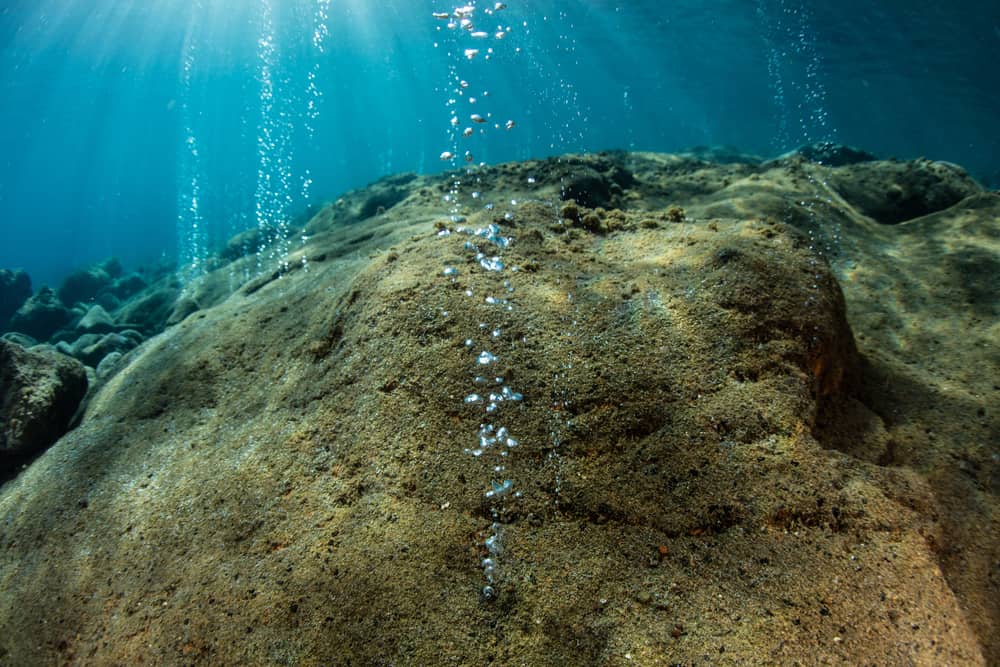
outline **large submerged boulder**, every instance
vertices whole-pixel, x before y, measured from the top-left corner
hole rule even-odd
[[[1000,655],[994,616],[998,524],[989,435],[997,430],[990,397],[995,361],[977,287],[978,319],[962,319],[963,336],[943,336],[954,298],[923,320],[928,301],[918,269],[932,266],[935,289],[959,290],[962,272],[936,254],[948,243],[920,244],[921,234],[977,234],[975,248],[987,256],[1000,196],[953,217],[885,228],[841,201],[808,207],[836,169],[861,171],[869,163],[831,169],[798,158],[769,165],[643,154],[502,165],[477,172],[476,197],[461,192],[460,223],[441,215],[439,194],[453,186],[449,178],[414,178],[405,199],[362,222],[352,212],[381,188],[356,192],[313,219],[309,242],[227,298],[210,301],[134,351],[110,350],[97,365],[103,384],[88,401],[82,422],[0,492],[0,630],[0,657],[10,663],[415,665],[928,664],[993,664]],[[862,264],[833,267],[820,252],[815,230],[834,229]],[[917,369],[924,355],[941,371],[937,392]],[[159,314],[178,301],[165,295],[146,306]],[[955,362],[968,338],[967,368]],[[81,337],[81,351],[101,341]]]
[[[57,292],[59,299],[67,306],[71,307],[78,303],[87,303],[93,300],[103,290],[111,286],[114,278],[103,265],[94,265],[74,272],[64,279]]]
[[[16,344],[0,339],[0,455],[22,455],[48,447],[66,432],[69,424],[87,390],[86,374],[82,364],[59,353],[27,350]]]
[[[918,160],[909,162],[867,162],[847,168],[831,170],[828,177],[830,184],[845,200],[864,214],[883,224],[896,224],[938,212],[954,205],[964,199],[981,193],[982,189],[962,168],[950,163],[927,160]]]
[[[75,330],[81,333],[107,333],[115,330],[117,326],[112,316],[100,305],[95,305],[87,310],[83,317],[75,324]]]

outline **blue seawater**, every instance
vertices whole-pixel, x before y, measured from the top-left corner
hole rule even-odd
[[[476,95],[492,122],[515,125],[478,142],[473,160],[493,162],[606,149],[674,151],[698,145],[725,146],[768,157],[820,139],[850,144],[884,157],[929,157],[957,162],[986,184],[1000,184],[1000,67],[1000,3],[981,1],[634,0],[510,0],[498,11],[495,2],[475,1],[477,28],[489,33],[481,54],[466,59],[460,37],[432,14],[462,6],[434,0],[12,0],[0,10],[0,267],[24,267],[38,284],[57,284],[72,268],[115,255],[127,266],[194,261],[240,230],[304,215],[316,205],[392,172],[434,172],[455,166],[438,158],[451,148],[449,99]]]

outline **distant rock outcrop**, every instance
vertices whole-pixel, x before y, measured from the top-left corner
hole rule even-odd
[[[982,193],[982,189],[962,168],[950,163],[922,159],[908,162],[871,162],[833,170],[829,173],[828,182],[845,200],[864,214],[883,224],[895,224],[938,212],[956,204],[967,197]]]
[[[31,281],[27,273],[22,270],[16,270],[0,269],[0,331],[4,330],[9,319],[31,296]]]
[[[809,160],[825,166],[838,167],[874,161],[878,159],[875,155],[852,147],[827,141],[804,146],[798,149],[797,153]]]
[[[105,288],[111,285],[113,278],[104,267],[96,265],[75,271],[66,278],[58,289],[57,294],[62,303],[70,307],[78,303],[86,303],[91,301]]]
[[[69,324],[74,318],[73,312],[63,304],[54,291],[47,287],[42,287],[39,291],[20,307],[11,319],[10,326],[11,330],[26,334],[38,340],[47,340],[58,331]]]

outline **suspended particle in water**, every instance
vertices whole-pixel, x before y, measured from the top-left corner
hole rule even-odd
[[[482,31],[474,31],[476,32],[472,32],[470,36],[474,38],[480,39],[484,39],[488,37],[490,35],[486,32]]]
[[[449,14],[445,12],[435,12],[431,15],[436,19],[442,20],[446,20],[450,18]]]
[[[440,159],[443,161],[448,161],[453,160],[455,156],[451,151],[445,151],[440,154]]]
[[[470,137],[474,134],[474,130],[470,127],[468,127],[464,129],[463,134],[464,137]]]
[[[464,52],[465,57],[470,60],[474,59],[479,53],[479,50],[470,48],[471,49],[465,49]]]
[[[506,4],[502,2],[496,2],[496,3],[494,7],[494,11],[499,11],[503,10],[507,8]]]
[[[453,267],[446,267],[443,271],[444,276],[453,277],[458,275],[458,270]]]
[[[493,354],[487,351],[482,351],[480,355],[478,356],[477,361],[480,365],[486,365],[497,362],[497,357]]]
[[[482,124],[486,122],[485,118],[479,114],[473,114],[470,116],[470,120],[475,123]]]
[[[505,125],[505,129],[509,131],[510,130],[514,128],[516,124],[514,120],[508,120]]]
[[[465,155],[464,156],[464,160],[471,163],[474,159],[474,157],[470,151],[466,151]]]

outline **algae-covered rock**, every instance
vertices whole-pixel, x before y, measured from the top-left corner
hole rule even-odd
[[[95,369],[97,378],[101,380],[105,380],[115,372],[121,360],[124,356],[122,352],[114,351],[103,357]]]
[[[885,224],[894,224],[928,215],[947,208],[970,196],[978,194],[983,191],[964,170],[950,163],[920,160],[906,163],[867,163],[855,165],[848,169],[830,171],[829,183],[849,203],[865,215]]]
[[[191,314],[201,309],[201,307],[195,299],[188,297],[182,297],[177,300],[171,313],[166,322],[166,326],[171,326],[181,321]]]
[[[86,375],[81,364],[60,354],[26,350],[18,345],[0,339],[0,457],[37,451],[50,445],[65,432],[87,389]]]

